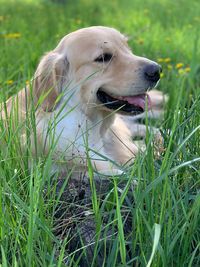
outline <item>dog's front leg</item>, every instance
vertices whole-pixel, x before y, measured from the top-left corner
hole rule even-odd
[[[98,160],[92,160],[92,164],[95,172],[108,176],[117,176],[123,174],[123,171],[118,168],[117,167],[117,166],[112,163],[108,161]]]

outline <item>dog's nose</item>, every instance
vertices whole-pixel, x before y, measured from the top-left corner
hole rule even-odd
[[[162,67],[160,65],[156,64],[149,64],[147,65],[146,65],[144,69],[144,73],[146,80],[153,82],[157,82],[160,78],[160,74],[162,71]]]

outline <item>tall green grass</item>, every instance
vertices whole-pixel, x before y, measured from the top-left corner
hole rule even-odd
[[[89,0],[73,1],[69,0],[64,4],[57,4],[50,1],[8,1],[0,0],[0,56],[1,60],[0,71],[0,98],[2,102],[11,95],[20,90],[32,76],[39,60],[43,53],[54,48],[61,37],[72,30],[91,25],[105,25],[115,27],[129,36],[129,43],[135,53],[162,62],[164,75],[159,86],[160,90],[170,94],[164,121],[160,125],[164,140],[165,150],[159,158],[155,157],[151,141],[151,136],[147,136],[147,152],[138,157],[131,168],[126,170],[127,174],[120,177],[100,178],[106,190],[101,194],[88,158],[89,177],[87,187],[90,187],[91,199],[78,199],[72,195],[69,199],[65,197],[70,185],[70,172],[64,176],[61,182],[57,174],[53,175],[50,170],[52,165],[51,153],[45,157],[33,159],[29,147],[30,126],[34,129],[34,112],[30,113],[26,125],[16,125],[15,129],[10,126],[17,121],[15,110],[7,128],[0,120],[0,265],[5,266],[154,266],[200,266],[200,260],[200,167],[200,78],[200,63],[199,39],[200,5],[198,0],[186,1],[182,0],[174,2],[169,0],[155,1],[99,1],[95,3]],[[90,231],[94,235],[87,244],[84,238],[84,224],[96,228]],[[27,150],[23,151],[20,140],[22,126],[26,129]],[[77,195],[77,189],[70,188]],[[180,69],[178,63],[184,64]],[[30,160],[32,168],[28,168]],[[58,181],[62,184],[58,188]]]

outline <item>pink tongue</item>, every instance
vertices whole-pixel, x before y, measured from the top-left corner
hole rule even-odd
[[[142,108],[143,109],[145,109],[146,102],[147,100],[147,104],[148,108],[151,108],[151,102],[149,96],[146,94],[142,94],[133,96],[122,97],[122,99],[126,101],[130,104],[133,104],[134,106],[138,106]]]

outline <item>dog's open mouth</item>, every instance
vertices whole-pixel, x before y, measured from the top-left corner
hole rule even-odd
[[[133,115],[137,115],[144,112],[145,110],[146,105],[147,105],[149,109],[151,106],[150,100],[147,94],[142,94],[131,96],[112,96],[107,93],[101,89],[100,88],[97,92],[97,97],[99,101],[103,103],[106,108],[113,110],[119,110],[127,113],[131,113]]]

